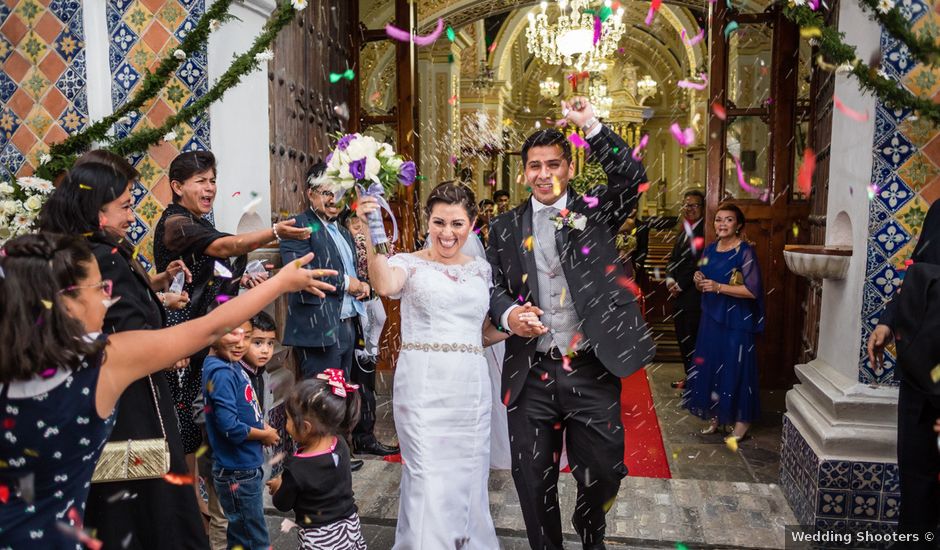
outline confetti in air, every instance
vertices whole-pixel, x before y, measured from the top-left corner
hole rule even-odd
[[[215,277],[226,278],[232,278],[233,276],[232,272],[228,268],[219,262],[217,260],[214,264],[214,268],[213,272]]]
[[[716,102],[711,105],[712,112],[721,120],[726,120],[727,116],[726,110],[725,110],[724,106]]]
[[[597,207],[599,203],[599,199],[597,197],[589,195],[583,195],[582,198],[589,208],[593,208]]]
[[[427,46],[432,44],[440,37],[444,30],[444,26],[443,19],[439,18],[435,29],[429,34],[424,36],[412,35],[409,32],[389,24],[386,25],[386,33],[390,38],[404,42],[410,41],[418,46]],[[452,33],[452,29],[448,35],[448,39]]]
[[[700,77],[703,82],[699,83],[686,80],[680,80],[677,84],[678,88],[693,89],[699,91],[705,90],[708,83],[708,79],[706,74],[702,73],[701,72]]]
[[[805,197],[809,197],[812,189],[812,179],[816,164],[816,156],[811,148],[804,149],[804,157],[803,164],[800,166],[797,178],[798,189]]]
[[[693,46],[699,42],[704,38],[704,29],[700,29],[697,35],[691,38],[692,39],[688,38],[685,29],[682,29],[681,34],[684,43],[688,46]]]
[[[647,27],[651,25],[656,13],[660,8],[662,4],[662,0],[652,0],[646,17],[644,21]]]
[[[568,136],[568,138],[573,145],[579,148],[584,148],[588,147],[588,143],[579,135],[575,133],[573,133]]]
[[[348,69],[342,73],[330,73],[329,77],[330,83],[336,83],[345,78],[351,82],[355,77],[355,73],[352,69]]]
[[[835,94],[833,97],[834,106],[841,112],[848,117],[858,122],[866,122],[869,118],[869,114],[866,112],[862,113],[854,110],[846,106]]]
[[[633,160],[637,161],[641,161],[640,151],[647,146],[649,139],[649,135],[645,134],[640,140],[637,145],[633,150],[632,155]]]
[[[726,26],[724,30],[724,34],[726,39],[731,36],[729,35],[738,29],[739,25],[736,21],[730,21]]]
[[[673,137],[681,147],[686,148],[694,142],[695,136],[694,129],[690,127],[683,130],[678,123],[673,123],[670,127],[670,131]]]

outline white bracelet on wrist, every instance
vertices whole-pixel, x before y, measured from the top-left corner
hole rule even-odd
[[[277,232],[276,225],[277,224],[273,224],[272,226],[272,230],[274,237],[277,242],[278,242],[282,241]]]
[[[581,127],[582,131],[586,134],[590,132],[598,123],[599,125],[599,121],[596,117],[592,117]]]

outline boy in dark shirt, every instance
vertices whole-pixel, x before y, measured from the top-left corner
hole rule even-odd
[[[265,367],[270,361],[274,354],[274,350],[278,342],[275,323],[271,316],[264,312],[260,312],[250,320],[251,330],[246,337],[248,341],[247,349],[241,363],[243,368],[250,379],[262,411],[266,409],[264,401],[265,396],[264,377]]]

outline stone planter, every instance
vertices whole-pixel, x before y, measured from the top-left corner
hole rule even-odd
[[[853,252],[851,247],[841,246],[806,245],[786,245],[784,252],[784,256],[787,267],[793,272],[804,277],[819,280],[823,279],[836,280],[844,279],[847,273]]]

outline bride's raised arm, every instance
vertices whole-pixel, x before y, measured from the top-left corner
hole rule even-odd
[[[383,255],[375,252],[369,231],[364,231],[368,261],[369,281],[377,294],[382,297],[397,296],[403,288],[406,280],[406,274],[403,269],[389,265],[388,259]],[[357,216],[368,226],[368,221],[367,217],[370,212],[377,210],[379,206],[374,197],[358,196]]]

